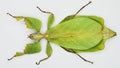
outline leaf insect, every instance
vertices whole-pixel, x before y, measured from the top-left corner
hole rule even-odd
[[[16,16],[14,16],[9,13],[6,13],[9,15],[19,21],[19,20],[24,19],[25,25],[26,23],[27,28],[32,29],[33,29],[37,32],[29,35],[29,38],[36,41],[33,43],[31,43],[27,44],[23,52],[16,52],[16,54],[8,60],[10,60],[14,58],[15,57],[21,56],[27,54],[32,54],[37,53],[41,51],[40,40],[44,38],[47,40],[46,51],[47,57],[42,59],[35,63],[38,65],[43,61],[46,60],[51,57],[53,51],[51,46],[50,43],[50,42],[56,44],[65,50],[76,55],[85,61],[90,63],[93,64],[93,62],[88,60],[87,60],[77,53],[88,52],[94,52],[98,51],[103,50],[105,46],[104,45],[107,39],[108,39],[116,35],[116,33],[110,29],[105,26],[103,18],[102,18],[98,16],[80,15],[77,14],[84,8],[91,3],[91,1],[85,5],[74,14],[69,16],[68,16],[64,19],[57,25],[53,27],[51,27],[54,21],[54,14],[51,12],[44,11],[38,7],[37,7],[41,12],[49,14],[48,20],[47,29],[46,33],[42,34],[41,32],[40,34],[41,25],[42,25],[40,20],[32,17]]]

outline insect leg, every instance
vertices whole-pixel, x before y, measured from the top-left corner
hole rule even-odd
[[[12,57],[7,60],[12,60],[15,56]]]
[[[7,60],[11,60],[15,57],[21,56],[25,54],[32,54],[37,53],[41,51],[40,43],[39,42],[35,42],[33,43],[27,44],[27,45],[24,50],[23,52],[16,52],[16,54],[12,57],[9,59]]]
[[[16,20],[20,20],[26,17],[20,16],[13,16],[13,15],[9,13],[5,13],[12,17],[16,19]]]
[[[50,14],[49,18],[48,16],[48,20],[47,29],[49,30],[54,22],[54,14],[51,12],[45,11],[40,8],[37,6],[37,7],[39,10],[40,11],[44,13]]]
[[[67,51],[76,55],[86,62],[88,62],[92,64],[93,64],[93,62],[88,60],[87,60],[77,53],[73,50],[72,49],[68,49],[63,47],[62,48]]]
[[[24,53],[22,52],[16,52],[16,54],[12,57],[8,59],[9,61],[16,57],[24,55]]]
[[[36,62],[37,66],[38,65],[43,61],[48,59],[50,57],[47,57],[42,59],[38,61],[40,62]]]
[[[49,42],[47,42],[46,52],[47,56],[47,57],[40,60],[38,61],[40,62],[36,62],[37,65],[41,64],[39,63],[41,62],[45,60],[46,60],[51,57],[52,53],[52,48]]]
[[[53,14],[52,12],[42,10],[41,8],[37,6],[37,7],[39,10],[40,11],[44,13]]]
[[[88,1],[90,2],[88,3],[79,9],[73,16],[73,18],[83,9],[91,3],[92,3],[92,1]]]
[[[9,13],[5,13],[12,17],[14,18],[15,17],[11,14]]]

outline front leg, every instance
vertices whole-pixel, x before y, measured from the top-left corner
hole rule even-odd
[[[40,8],[37,6],[37,7],[41,12],[46,13],[51,15],[48,17],[48,22],[47,29],[49,30],[54,22],[54,14],[51,12],[45,11]]]
[[[18,21],[22,20],[23,18],[25,23],[25,24],[27,28],[32,29],[33,29],[39,33],[41,28],[42,23],[41,20],[40,20],[36,18],[30,17],[18,16],[13,16],[12,14],[8,13],[7,14],[14,18]]]

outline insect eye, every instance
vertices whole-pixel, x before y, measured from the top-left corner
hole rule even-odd
[[[28,36],[31,40],[33,37],[33,35],[31,34]]]

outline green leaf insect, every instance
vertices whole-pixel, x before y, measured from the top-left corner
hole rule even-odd
[[[41,51],[40,40],[44,38],[45,39],[47,40],[46,51],[47,57],[35,63],[38,65],[43,61],[51,57],[53,51],[51,46],[50,43],[52,43],[56,44],[65,50],[78,56],[85,61],[93,64],[93,62],[86,59],[79,55],[79,53],[88,52],[94,52],[99,51],[104,49],[106,40],[116,35],[116,33],[110,29],[105,26],[103,18],[102,18],[98,16],[80,15],[77,14],[85,7],[91,3],[91,1],[85,5],[79,10],[74,14],[69,16],[68,16],[64,19],[57,25],[53,27],[51,27],[54,21],[54,14],[51,12],[44,11],[37,7],[41,12],[49,14],[48,21],[47,30],[44,34],[40,33],[41,25],[41,21],[38,19],[31,17],[18,16],[14,16],[9,13],[6,14],[8,14],[14,18],[19,21],[19,20],[24,19],[24,21],[26,25],[26,27],[30,29],[34,29],[36,32],[29,35],[29,38],[35,41],[36,42],[27,44],[23,52],[16,52],[16,54],[11,58],[7,60],[9,60],[13,59],[15,57],[21,56],[27,54],[32,54],[37,53]]]

